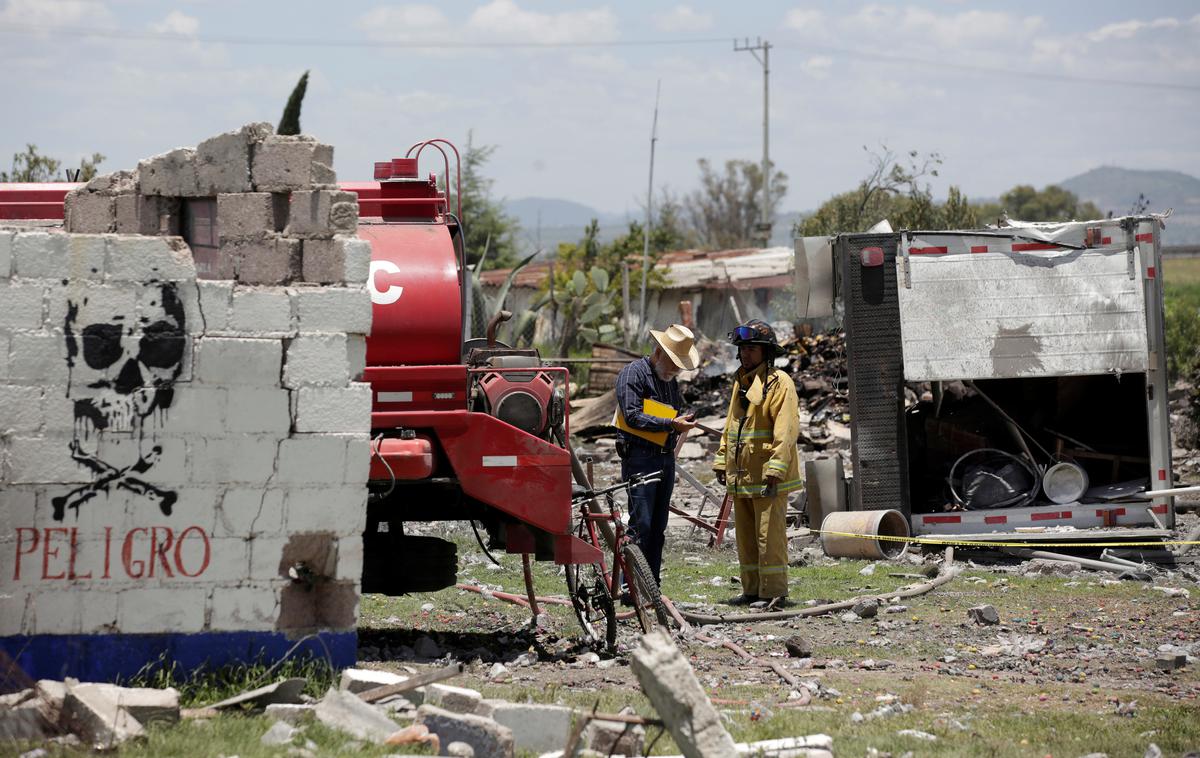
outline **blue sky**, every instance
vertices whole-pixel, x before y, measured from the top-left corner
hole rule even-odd
[[[761,67],[748,53],[732,51],[733,37],[762,37],[771,41],[771,158],[791,177],[785,210],[807,209],[854,185],[870,168],[862,146],[940,152],[945,161],[934,189],[957,183],[970,197],[994,196],[1020,182],[1043,185],[1104,164],[1200,173],[1200,5],[1189,2],[1041,2],[975,3],[932,0],[911,3],[681,2],[478,0],[436,3],[328,2],[150,2],[146,0],[0,0],[0,104],[0,163],[32,141],[46,153],[71,160],[98,150],[108,156],[107,169],[130,167],[143,157],[257,120],[277,122],[288,93],[303,70],[312,72],[302,120],[304,130],[335,146],[340,179],[369,179],[372,162],[398,155],[413,141],[436,136],[498,145],[489,169],[498,195],[562,197],[609,211],[635,211],[645,190],[649,134],[656,82],[662,81],[656,184],[684,193],[697,183],[697,158],[758,160],[761,154]]]

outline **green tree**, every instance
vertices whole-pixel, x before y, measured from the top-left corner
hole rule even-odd
[[[295,86],[288,99],[277,129],[277,135],[297,135],[301,134],[300,120],[302,103],[306,93],[309,71],[306,70]]]
[[[759,164],[741,160],[726,161],[723,174],[716,172],[706,158],[698,162],[701,172],[700,187],[685,197],[682,207],[699,244],[708,249],[725,249],[748,247],[754,244],[761,217],[763,174]],[[787,191],[788,176],[772,167],[768,217],[774,218]]]
[[[1080,202],[1076,194],[1055,185],[1049,185],[1039,192],[1031,185],[1019,185],[1002,194],[998,203],[988,203],[977,206],[977,213],[984,222],[995,223],[1003,214],[1014,220],[1027,221],[1058,221],[1102,219],[1105,215],[1091,202]]]
[[[99,153],[93,153],[91,157],[82,159],[78,169],[64,174],[59,173],[62,164],[60,160],[40,154],[36,145],[31,143],[26,146],[26,152],[14,154],[11,172],[0,171],[0,182],[31,183],[62,181],[76,181],[87,182],[98,174],[98,165],[105,160],[105,156]]]
[[[465,233],[464,242],[469,264],[475,264],[483,257],[482,270],[513,267],[517,261],[516,239],[519,229],[518,222],[504,212],[501,202],[492,196],[493,180],[484,175],[484,167],[496,149],[495,145],[476,145],[473,138],[473,131],[469,131],[466,146],[461,154],[462,182],[462,222]],[[455,209],[457,205],[452,186],[450,193],[450,209]]]

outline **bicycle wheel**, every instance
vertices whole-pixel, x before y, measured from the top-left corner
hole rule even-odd
[[[635,599],[634,605],[635,613],[644,633],[648,632],[659,625],[670,628],[671,619],[662,600],[660,589],[654,579],[653,574],[643,553],[636,544],[628,543],[622,547],[622,553]]]
[[[575,613],[588,643],[592,645],[604,644],[606,649],[611,650],[615,648],[617,624],[615,607],[598,564],[569,564],[565,567],[568,592]]]

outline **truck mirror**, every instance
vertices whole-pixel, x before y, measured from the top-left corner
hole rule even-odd
[[[833,237],[827,236],[818,237],[799,237],[795,239],[795,289],[798,318],[805,319],[830,317],[834,314],[835,284],[835,271],[832,244]]]

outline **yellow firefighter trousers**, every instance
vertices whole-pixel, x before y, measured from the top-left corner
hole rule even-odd
[[[787,493],[771,497],[759,498],[734,498],[736,538],[743,593],[767,599],[788,596],[787,570],[788,566],[786,526]]]

